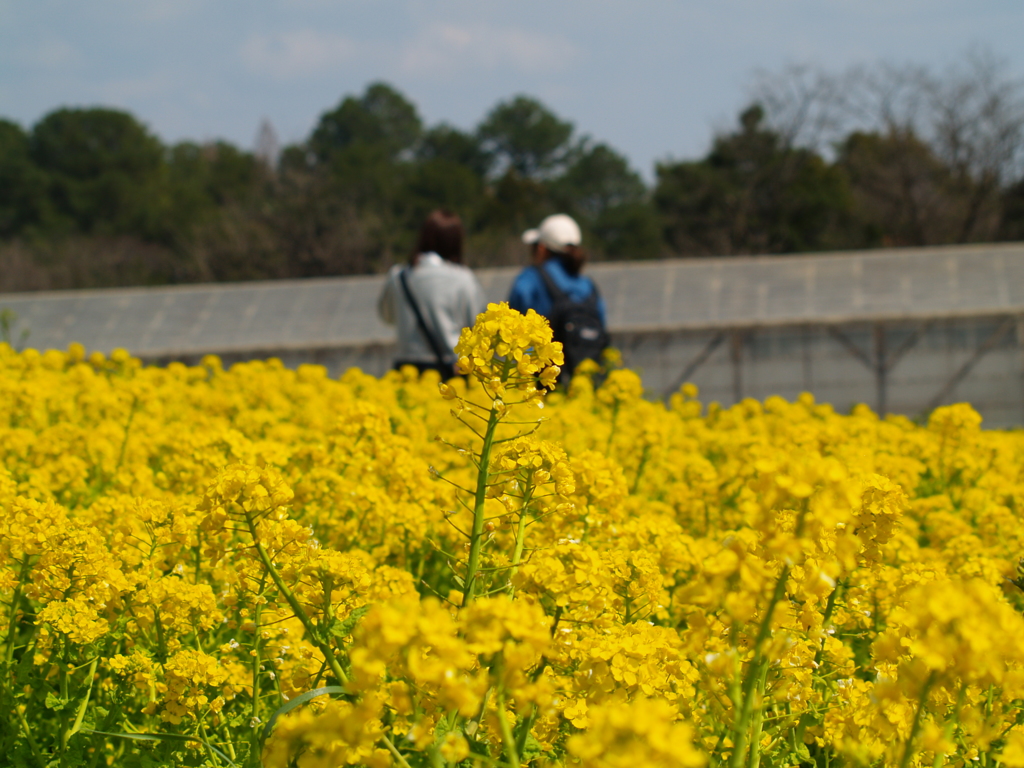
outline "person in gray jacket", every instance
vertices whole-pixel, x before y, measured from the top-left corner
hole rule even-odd
[[[426,218],[419,232],[417,245],[408,265],[394,265],[389,272],[378,302],[378,312],[383,322],[397,326],[398,346],[394,368],[413,364],[419,371],[438,370],[444,380],[454,375],[454,348],[458,341],[462,328],[472,326],[477,315],[486,309],[486,301],[482,288],[472,271],[462,264],[464,232],[460,218],[449,210],[435,210]]]

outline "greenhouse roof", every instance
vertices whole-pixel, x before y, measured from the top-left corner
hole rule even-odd
[[[1024,243],[888,250],[801,255],[689,259],[594,264],[589,269],[606,299],[612,332],[635,332],[818,323],[823,324],[960,316],[1024,313]],[[0,294],[0,309],[12,310],[17,316],[14,339],[27,329],[27,347],[60,349],[77,340],[89,349],[107,352],[120,346],[146,358],[192,354],[341,347],[393,342],[394,331],[376,317],[376,300],[384,277],[372,276],[141,288]],[[490,300],[504,300],[516,268],[479,270],[478,274]]]

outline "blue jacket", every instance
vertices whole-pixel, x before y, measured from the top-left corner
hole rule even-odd
[[[553,302],[541,277],[536,266],[529,266],[517,276],[512,286],[508,302],[511,308],[523,313],[532,308],[539,314],[550,317]],[[542,267],[552,279],[554,283],[574,301],[582,301],[588,298],[595,290],[593,282],[589,277],[582,275],[572,276],[567,273],[560,261],[555,257],[544,262]],[[603,298],[598,296],[598,308],[602,322],[607,325],[605,304]]]

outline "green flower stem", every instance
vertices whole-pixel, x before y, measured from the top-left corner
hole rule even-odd
[[[258,681],[261,662],[260,650],[261,626],[263,603],[258,601],[262,598],[265,585],[266,574],[264,574],[259,585],[254,620],[254,632],[252,676],[253,693],[252,704],[252,717],[258,719],[260,712],[260,701]]]
[[[209,762],[212,765],[219,764],[220,760],[215,760],[214,753],[209,742],[210,740],[204,723],[200,720],[199,725],[199,729],[201,740]]]
[[[293,593],[284,582],[258,537],[255,521],[247,511],[245,517],[253,542],[254,547],[264,567],[304,628],[310,639],[325,656],[325,660],[338,681],[343,684],[349,682],[348,677],[342,669],[332,647],[321,638],[318,631]]]
[[[762,645],[770,634],[771,624],[775,608],[782,598],[791,568],[787,565],[783,568],[777,581],[770,601],[761,623],[753,646],[754,654],[742,685],[740,704],[734,724],[734,746],[730,761],[730,768],[740,768],[745,764],[749,732],[753,713],[757,682],[767,670],[767,660],[763,658]]]
[[[955,726],[953,721],[947,721],[943,727],[943,733],[945,738],[950,741],[953,739],[955,731]],[[946,752],[936,751],[933,762],[933,768],[941,768],[945,761]],[[960,692],[963,692],[963,687]],[[960,707],[958,706],[958,712]]]
[[[837,580],[836,584],[829,596],[823,616],[822,629],[827,630],[831,625],[831,621],[834,611],[838,594],[843,587],[842,580]],[[815,665],[819,665],[823,657],[825,638],[823,638],[814,658]]]
[[[914,753],[913,744],[920,730],[923,713],[927,705],[927,698],[935,679],[936,673],[933,671],[926,680],[919,696],[918,705],[909,735],[906,742],[900,764],[900,768],[905,768],[909,765],[910,760]]]
[[[496,700],[496,712],[506,753],[510,764],[516,768],[520,768],[520,762],[516,745],[516,741],[514,737],[505,712],[505,701],[503,693],[499,690]]]
[[[40,768],[46,768],[47,763],[43,758],[38,745],[34,738],[30,727],[24,715],[16,701],[15,701],[12,708],[16,714],[21,728],[25,735],[34,759]]]
[[[527,484],[524,493],[523,502],[518,523],[516,541],[511,564],[509,571],[509,579],[508,592],[511,597],[514,590],[512,582],[520,564],[525,547],[525,540],[526,528],[528,521],[528,513],[529,505],[532,500],[533,491],[532,476],[531,474],[531,482]]]
[[[12,663],[16,642],[16,637],[18,610],[24,587],[31,569],[30,556],[26,554],[19,571],[18,582],[13,594],[10,611],[5,659],[6,663],[5,667],[9,669]]]
[[[734,745],[729,764],[731,768],[741,768],[746,761],[748,738],[755,742],[759,740],[761,728],[760,711],[756,726],[756,732],[750,735],[749,731],[754,711],[755,696],[759,691],[763,692],[764,683],[757,684],[767,672],[769,660],[764,658],[762,647],[771,633],[771,624],[775,608],[784,597],[786,584],[792,567],[788,564],[783,567],[776,583],[753,645],[753,656],[743,682],[740,707],[733,725]],[[808,510],[807,502],[805,499],[795,525],[794,536],[798,540],[802,535]],[[756,766],[759,759],[756,751],[758,747],[751,745],[751,766]]]
[[[750,746],[750,759],[749,764],[750,768],[759,768],[760,762],[760,748],[761,734],[763,726],[763,707],[759,706],[754,710]],[[757,695],[763,699],[766,683],[768,664],[763,662],[761,665],[761,673],[758,678],[757,683]]]
[[[533,704],[529,715],[523,719],[517,728],[517,732],[515,742],[518,754],[522,754],[525,749],[527,739],[531,733],[539,711],[539,707],[535,704]]]
[[[256,624],[256,631],[253,646],[253,657],[251,675],[252,694],[251,711],[251,716],[254,721],[257,721],[259,713],[259,667],[260,663],[259,642],[259,607],[257,607]]]
[[[70,698],[69,685],[68,663],[65,657],[67,649],[67,642],[66,638],[60,644],[60,656],[58,660],[59,676],[58,674],[60,698],[63,703],[59,716],[60,722],[59,753],[62,757],[65,753],[70,735],[70,728],[67,713],[67,704]]]
[[[381,738],[386,747],[391,753],[402,768],[410,768],[409,764],[403,755],[399,751],[391,740],[384,734]]]
[[[650,457],[650,445],[645,443],[641,456],[634,481],[630,490],[631,496],[636,494],[648,462]]]
[[[492,406],[489,416],[481,450],[474,502],[474,514],[473,527],[470,539],[470,551],[465,580],[465,588],[462,607],[467,606],[477,594],[477,578],[480,568],[480,559],[484,537],[485,511],[485,503],[489,480],[490,457],[496,430],[500,420],[497,410]]]
[[[133,421],[139,404],[139,399],[138,395],[133,395],[132,402],[124,431],[124,436],[120,447],[118,459],[113,474],[116,475],[116,472],[122,467],[124,460],[127,446]]]
[[[85,695],[80,705],[74,722],[69,735],[73,735],[80,730],[90,701],[94,680],[96,673],[99,657],[97,656],[91,661],[88,671],[88,683]]]
[[[257,748],[259,740],[259,730],[254,726],[259,723],[260,703],[260,694],[259,677],[261,661],[260,653],[261,625],[263,603],[258,601],[262,596],[265,584],[266,574],[264,574],[261,580],[257,594],[257,602],[255,610],[254,623],[255,624],[251,676],[252,691],[251,710],[252,724],[254,724],[252,737],[253,751]]]
[[[611,450],[616,431],[620,405],[619,401],[617,399],[612,406],[612,412],[610,429],[606,444],[605,455],[611,457]]]

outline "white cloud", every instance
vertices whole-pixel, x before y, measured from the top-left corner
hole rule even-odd
[[[58,38],[50,38],[40,43],[22,48],[18,57],[24,63],[43,69],[59,69],[75,62],[79,57],[78,50],[66,41]]]
[[[487,24],[462,25],[441,23],[431,25],[419,32],[405,48],[400,58],[400,70],[406,75],[448,75],[469,70],[508,68],[518,72],[533,73],[564,70],[578,58],[580,50],[567,39],[514,28],[500,28]]]
[[[360,50],[358,43],[342,35],[310,29],[302,29],[271,35],[253,35],[241,47],[241,59],[251,71],[282,80],[325,73],[352,60]]]
[[[144,99],[166,94],[177,89],[180,83],[175,74],[166,70],[159,70],[146,75],[112,80],[99,84],[97,90],[100,96],[104,101],[120,105],[128,104]]]
[[[118,0],[114,5],[120,15],[148,25],[160,25],[190,16],[194,16],[197,12],[201,11],[204,4],[201,0]]]

